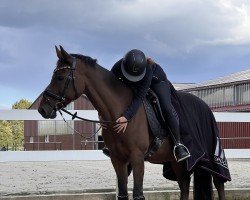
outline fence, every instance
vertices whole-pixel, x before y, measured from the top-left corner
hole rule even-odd
[[[45,119],[39,114],[37,110],[20,110],[14,109],[16,110],[0,110],[0,120],[52,120],[50,119]],[[214,112],[214,116],[215,116],[217,122],[250,122],[250,113],[236,112]],[[96,110],[68,110],[72,113],[73,113],[77,112],[79,116],[81,116],[84,118],[86,118],[94,120],[98,120],[98,114]],[[71,116],[67,114],[63,114],[66,120],[71,120]],[[61,116],[57,114],[57,116],[54,120],[62,120]],[[76,119],[74,120],[78,120],[80,119]]]
[[[46,120],[36,111],[38,110],[0,110],[0,120]],[[249,123],[250,121],[250,113],[236,113],[228,112],[226,113],[222,112],[213,113],[217,122],[245,122]],[[70,110],[72,111],[69,111],[73,113],[77,111],[79,116],[81,116],[85,118],[96,120],[98,120],[98,116],[97,111],[93,110]],[[239,150],[235,149],[234,151],[235,153],[229,149],[228,152],[230,152],[231,157],[237,157],[241,158],[250,157],[250,154],[245,155],[243,152],[248,152],[248,150]],[[233,142],[240,139],[249,140],[250,138],[250,137],[233,137],[234,138],[222,138],[220,139],[225,140]],[[89,143],[94,143],[94,145],[98,145],[100,143],[96,141],[82,141],[81,144],[81,149],[86,149],[86,145]],[[71,120],[71,116],[70,116],[66,114],[64,116],[66,120]],[[56,149],[60,149],[60,147],[61,143],[54,143],[50,145],[58,145],[59,147]],[[60,115],[59,115],[53,120],[62,120]],[[250,136],[250,129],[249,131],[249,136]],[[31,145],[36,145],[36,143],[35,143]],[[68,151],[71,152],[75,152],[73,151]],[[74,157],[73,153],[72,156]]]

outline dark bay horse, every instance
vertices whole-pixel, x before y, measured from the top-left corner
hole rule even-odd
[[[116,122],[115,121],[123,112],[131,102],[133,95],[132,90],[127,87],[120,81],[109,71],[97,64],[95,59],[86,56],[74,54],[68,54],[60,45],[60,50],[56,47],[58,60],[57,65],[50,83],[43,93],[43,97],[38,110],[41,115],[45,118],[55,118],[57,110],[61,109],[84,93],[90,100],[103,120]],[[125,133],[116,133],[113,129],[114,124],[108,124],[107,129],[103,129],[102,135],[106,145],[110,150],[110,157],[118,179],[118,186],[119,190],[118,199],[124,200],[128,198],[127,184],[128,180],[128,164],[132,167],[134,180],[133,195],[133,199],[145,199],[143,195],[144,159],[144,157],[153,139],[154,139],[150,131],[144,108],[141,106],[133,119],[129,123]],[[187,200],[189,195],[190,176],[193,171],[187,171],[185,162],[177,163],[173,155],[173,147],[168,137],[163,143],[160,149],[151,157],[147,161],[152,163],[161,164],[167,162],[171,163],[171,167],[177,178],[181,193],[180,199]],[[194,169],[194,182],[195,186],[194,199],[212,199],[211,175],[198,167]],[[224,193],[224,183],[214,176],[214,182],[219,194],[219,199],[222,200],[225,198]],[[200,187],[205,182],[204,188]]]

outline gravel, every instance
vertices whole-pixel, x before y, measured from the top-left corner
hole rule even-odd
[[[116,187],[116,176],[110,160],[105,160],[103,161],[64,161],[42,162],[14,162],[0,163],[0,196],[11,195],[42,194],[64,193],[68,193],[96,191],[115,191]],[[250,188],[250,159],[240,159],[242,160],[229,159],[228,162],[231,173],[232,181],[225,184],[226,189],[245,188]],[[178,189],[177,183],[172,181],[166,180],[162,175],[162,166],[148,163],[145,164],[144,189],[147,190]],[[130,175],[128,187],[131,189],[133,185],[132,175]]]

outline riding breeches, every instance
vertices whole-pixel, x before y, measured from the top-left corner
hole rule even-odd
[[[178,143],[180,143],[180,135],[179,122],[179,118],[177,113],[171,102],[171,94],[170,85],[167,79],[164,81],[159,81],[161,82],[151,84],[151,89],[157,94],[161,107],[164,118],[166,122],[166,126],[168,126],[171,130],[173,135],[172,136],[175,144]]]

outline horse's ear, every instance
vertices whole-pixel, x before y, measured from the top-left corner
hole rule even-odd
[[[57,55],[57,56],[59,59],[63,59],[63,57],[60,51],[57,47],[56,45],[55,47]]]
[[[72,61],[72,56],[65,51],[61,45],[59,45],[61,52],[61,54],[63,58],[66,62],[71,63]]]

